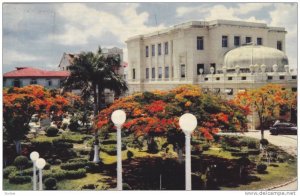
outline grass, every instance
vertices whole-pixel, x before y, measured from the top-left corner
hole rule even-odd
[[[292,162],[294,163],[277,163],[278,167],[276,167],[268,166],[267,170],[268,174],[259,174],[255,173],[254,175],[259,178],[262,180],[260,180],[255,182],[251,182],[250,184],[241,185],[237,187],[221,187],[222,190],[256,190],[268,188],[278,185],[293,179],[295,177],[297,177],[297,166],[296,162]]]
[[[236,159],[238,158],[233,156],[232,157],[231,152],[222,150],[222,148],[214,147],[212,147],[208,150],[203,152],[204,155],[210,155],[215,156],[221,158],[232,159]]]

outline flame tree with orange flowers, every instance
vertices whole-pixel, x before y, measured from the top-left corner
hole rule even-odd
[[[277,117],[277,119],[280,115],[281,110],[285,107],[289,108],[296,107],[297,103],[296,97],[296,93],[291,91],[290,89],[284,89],[282,85],[274,84],[268,84],[259,88],[245,91],[237,94],[234,99],[233,102],[239,105],[248,109],[252,109],[251,113],[252,112],[256,112],[259,118],[261,135],[261,139],[264,139],[264,132],[267,122],[272,118]]]
[[[110,118],[112,112],[118,109],[123,109],[126,113],[127,119],[123,126],[123,130],[127,130],[135,134],[136,138],[140,136],[144,136],[149,140],[148,145],[148,151],[149,149],[149,145],[155,136],[166,137],[169,144],[173,144],[174,150],[178,153],[179,161],[182,159],[182,150],[184,146],[184,137],[178,123],[179,117],[184,113],[189,112],[195,115],[198,121],[198,126],[194,133],[194,137],[202,136],[209,140],[213,140],[213,135],[217,133],[221,130],[242,131],[247,129],[247,118],[246,120],[247,111],[241,107],[233,103],[212,94],[203,93],[199,86],[189,85],[184,85],[168,91],[158,91],[139,93],[117,100],[109,107],[101,111],[97,118],[97,126],[100,131],[110,131],[114,129],[113,124]]]
[[[29,130],[29,123],[33,115],[36,114],[41,118],[51,115],[60,115],[67,111],[71,108],[71,103],[73,106],[81,102],[80,98],[70,93],[66,93],[63,95],[59,94],[58,90],[49,90],[39,85],[30,85],[25,87],[17,88],[16,87],[3,89],[3,115],[4,137],[8,142],[13,142],[15,145],[17,154],[20,154],[21,150],[20,140],[24,139]]]

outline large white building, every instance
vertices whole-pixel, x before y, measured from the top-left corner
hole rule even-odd
[[[263,23],[221,20],[207,21],[191,21],[149,34],[141,35],[130,38],[126,41],[128,49],[128,76],[129,92],[146,91],[160,89],[169,89],[181,84],[199,84],[202,88],[215,91],[217,93],[223,93],[229,96],[234,94],[240,90],[257,87],[269,82],[282,84],[297,90],[297,76],[292,74],[288,63],[288,59],[285,53],[285,36],[287,32],[281,27],[270,27]]]

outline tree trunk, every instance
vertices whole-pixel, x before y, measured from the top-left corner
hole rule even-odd
[[[261,139],[264,139],[264,129],[261,129]]]
[[[183,149],[181,148],[177,148],[178,157],[178,161],[180,165],[181,164],[183,163]]]
[[[14,143],[16,148],[16,152],[19,156],[21,153],[21,149],[22,151],[21,147],[21,143],[20,140],[14,140]]]

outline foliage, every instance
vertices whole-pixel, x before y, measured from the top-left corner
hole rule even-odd
[[[46,190],[56,190],[57,189],[56,184],[57,186],[57,180],[54,178],[49,177],[51,178],[47,178],[44,180],[44,184],[46,188]]]
[[[256,168],[258,173],[261,174],[265,173],[266,169],[267,169],[267,165],[263,163],[259,163],[257,166],[257,168]]]
[[[283,89],[283,86],[276,84],[268,84],[256,89],[249,90],[242,92],[238,93],[232,102],[237,104],[241,107],[245,108],[249,113],[254,111],[257,112],[260,122],[262,132],[266,126],[266,123],[271,119],[278,118],[280,114],[281,108],[286,107],[290,108],[292,107],[296,107],[297,103],[296,97],[296,93],[291,91],[290,89]],[[253,111],[250,109],[253,108]]]
[[[60,165],[61,169],[68,170],[75,170],[80,168],[84,168],[85,164],[86,163],[79,161],[81,162],[72,162],[64,163]]]
[[[242,131],[247,129],[247,121],[246,117],[248,111],[234,103],[211,94],[203,94],[198,86],[188,85],[184,85],[169,91],[159,91],[139,93],[116,100],[110,107],[105,109],[100,112],[97,118],[97,123],[98,129],[105,132],[113,128],[113,124],[110,119],[112,112],[118,109],[123,109],[126,113],[127,119],[123,126],[127,130],[134,133],[136,137],[143,135],[150,137],[161,136],[167,136],[169,131],[174,130],[175,135],[176,134],[182,133],[179,126],[178,121],[179,117],[186,112],[192,113],[197,117],[198,123],[198,128],[196,128],[194,135],[200,135],[209,140],[213,140],[213,135],[220,131],[217,127],[224,129],[222,130]]]
[[[9,178],[9,183],[16,184],[22,184],[31,182],[31,177],[29,176],[21,176],[15,173],[12,173],[12,174],[10,174],[8,178]],[[11,175],[13,174],[14,174],[15,175]]]
[[[48,137],[52,137],[57,136],[58,131],[59,132],[58,128],[57,128],[53,126],[49,126],[46,130],[46,134]]]
[[[70,125],[69,123],[68,128],[72,131],[78,131],[78,130],[80,126],[78,122],[78,118],[76,117],[72,117],[70,121]]]
[[[108,154],[112,156],[112,155],[116,155],[117,153],[117,151],[116,144],[109,144],[105,145],[102,145],[100,146],[100,150],[107,153]],[[122,150],[126,150],[126,145],[124,144],[122,144]]]
[[[130,161],[134,155],[132,151],[128,150],[127,153],[127,157]]]
[[[260,143],[262,146],[267,146],[269,143],[267,139],[262,139],[261,138]]]
[[[8,166],[4,168],[3,171],[3,176],[4,178],[8,178],[8,177],[12,172],[16,172],[17,170],[18,169],[14,166]]]
[[[20,169],[21,169],[28,164],[28,158],[24,156],[17,156],[14,161],[14,165]]]

